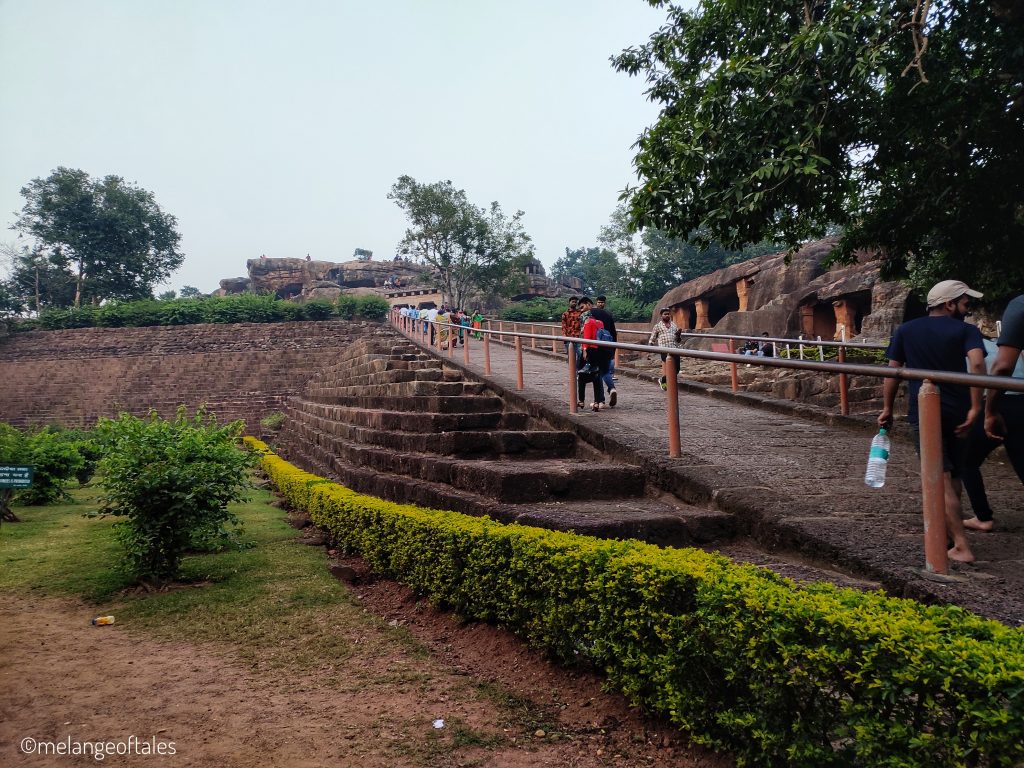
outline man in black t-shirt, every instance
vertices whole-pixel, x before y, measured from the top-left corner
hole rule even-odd
[[[614,318],[612,314],[606,309],[606,296],[597,296],[596,305],[591,311],[591,316],[603,323],[604,329],[610,333],[613,341],[618,341]],[[608,351],[611,355],[607,373],[603,374],[603,382],[609,393],[609,405],[614,407],[618,400],[614,377],[615,366],[614,351],[610,349]]]
[[[896,329],[886,353],[891,367],[908,367],[953,372],[968,372],[980,375],[985,374],[983,338],[978,328],[963,321],[970,312],[970,301],[983,295],[959,281],[948,280],[939,283],[930,290],[927,297],[928,315],[902,324]],[[967,541],[961,516],[961,474],[965,441],[973,422],[982,415],[982,390],[961,385],[941,384],[940,389],[941,424],[947,531],[954,541],[948,557],[961,562],[972,562],[974,558]],[[887,378],[883,385],[883,409],[877,420],[880,427],[891,427],[892,410],[900,380]],[[917,396],[922,382],[910,381],[908,389],[908,420],[917,436],[918,424]]]

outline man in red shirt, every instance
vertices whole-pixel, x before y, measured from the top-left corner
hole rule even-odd
[[[593,381],[594,400],[590,407],[596,412],[606,409],[602,377],[608,373],[613,349],[593,345],[583,344],[582,351],[581,370],[590,372],[578,377],[578,402],[582,404],[585,394],[586,381]],[[582,322],[582,338],[588,340],[598,340],[598,330],[604,328],[603,323],[590,314],[594,304],[589,297],[584,297],[579,300],[581,312],[580,318]]]

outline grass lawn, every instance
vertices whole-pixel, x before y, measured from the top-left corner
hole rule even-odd
[[[100,491],[94,486],[71,490],[74,503],[42,507],[15,507],[21,523],[4,523],[0,529],[0,590],[27,596],[76,598],[93,606],[97,615],[113,614],[118,623],[169,639],[231,643],[241,659],[302,670],[330,668],[351,656],[353,636],[359,636],[363,654],[368,650],[364,625],[383,626],[383,622],[363,611],[344,586],[327,573],[322,548],[300,544],[279,508],[271,506],[272,496],[267,490],[251,490],[249,502],[232,506],[244,525],[244,549],[185,557],[182,569],[183,586],[164,592],[136,593],[132,579],[120,567],[121,551],[113,527],[118,518],[87,518],[83,514],[97,507]],[[407,637],[405,651],[423,652]],[[389,632],[390,639],[403,638],[403,632]]]

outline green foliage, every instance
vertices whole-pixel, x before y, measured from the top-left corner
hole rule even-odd
[[[404,174],[393,186],[388,196],[406,213],[410,225],[399,245],[400,251],[423,261],[438,271],[445,298],[462,308],[474,294],[512,295],[525,279],[525,268],[533,258],[533,246],[521,223],[524,212],[518,211],[511,217],[506,216],[496,201],[486,209],[470,203],[464,190],[455,189],[451,181],[423,184]]]
[[[277,430],[281,428],[287,416],[282,411],[276,411],[269,414],[260,420],[261,427],[268,430]]]
[[[664,549],[634,541],[603,540],[392,503],[361,495],[293,467],[250,438],[246,440],[263,454],[262,465],[292,506],[305,510],[345,550],[359,552],[376,573],[399,580],[468,618],[504,625],[565,661],[590,663],[605,670],[611,684],[649,711],[660,713],[689,732],[695,741],[731,751],[740,765],[813,767],[862,765],[902,767],[1018,766],[1024,758],[1024,633],[951,607],[934,606],[824,585],[800,586],[764,570],[697,550]]]
[[[39,327],[49,330],[89,327],[134,327],[204,323],[273,322],[307,320],[328,320],[336,316],[345,319],[360,318],[378,320],[385,318],[389,309],[387,301],[377,296],[341,296],[336,304],[320,300],[301,304],[276,299],[271,295],[240,294],[225,297],[113,302],[98,306],[87,305],[80,308],[54,308],[43,310],[37,322],[20,320],[11,327],[15,330],[29,330]]]
[[[177,249],[180,239],[175,218],[161,210],[151,193],[128,183],[118,176],[109,175],[101,179],[92,179],[85,171],[59,167],[47,179],[35,178],[21,190],[25,203],[14,229],[36,240],[31,264],[25,264],[24,278],[34,278],[35,264],[46,265],[49,303],[59,306],[78,305],[116,299],[126,300],[151,298],[154,286],[165,280],[183,261],[184,257]],[[23,285],[26,280],[18,276],[17,283]],[[61,290],[50,290],[53,284]]]
[[[562,313],[568,309],[568,299],[550,299],[537,297],[526,301],[513,303],[503,308],[498,314],[498,319],[521,322],[550,323],[559,323]],[[653,304],[642,304],[632,299],[619,296],[607,296],[607,308],[618,322],[645,322],[649,320],[653,311]]]
[[[87,481],[95,464],[94,447],[83,433],[61,430],[49,427],[35,432],[22,431],[6,424],[0,424],[0,464],[31,465],[35,468],[32,487],[16,491],[16,500],[23,505],[46,505],[69,498],[64,486],[72,479],[84,477]]]
[[[314,300],[303,305],[304,314],[307,320],[321,320],[330,319],[334,314],[334,306],[331,302],[322,300]]]
[[[197,544],[208,545],[212,540],[232,535],[226,527],[237,525],[237,519],[226,505],[243,498],[252,457],[235,447],[245,425],[240,421],[219,427],[200,410],[190,418],[182,407],[173,421],[162,420],[153,412],[146,420],[123,414],[115,420],[101,420],[97,430],[105,450],[100,469],[105,494],[103,512],[126,518],[117,525],[118,536],[125,549],[126,563],[131,572],[141,580],[163,582],[177,578],[182,555]]]
[[[367,295],[356,297],[355,310],[355,314],[360,317],[370,320],[382,320],[387,316],[390,309],[390,304],[384,299],[378,296]],[[340,298],[339,300],[339,311],[340,309]]]
[[[935,0],[926,4],[873,0],[834,3],[785,1],[767,10],[763,4],[708,0],[692,10],[663,0],[649,2],[668,11],[668,21],[644,45],[626,50],[612,61],[617,70],[646,77],[649,98],[663,107],[656,123],[641,134],[634,163],[641,183],[625,191],[632,225],[684,236],[697,231],[701,244],[715,239],[731,248],[769,238],[793,247],[838,228],[843,234],[834,257],[852,261],[856,247],[880,251],[885,277],[910,276],[919,287],[953,276],[983,289],[992,300],[1018,292],[1024,283],[1024,261],[1011,255],[1024,252],[1024,122],[1021,118],[1024,88],[1024,15],[1010,2]]]

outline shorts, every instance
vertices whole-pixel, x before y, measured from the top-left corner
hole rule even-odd
[[[961,477],[966,464],[966,450],[968,443],[967,439],[957,437],[955,433],[955,427],[964,420],[965,416],[959,420],[948,418],[944,415],[941,422],[943,470],[955,478]],[[920,456],[920,432],[918,423],[910,423],[915,448],[915,452]]]

